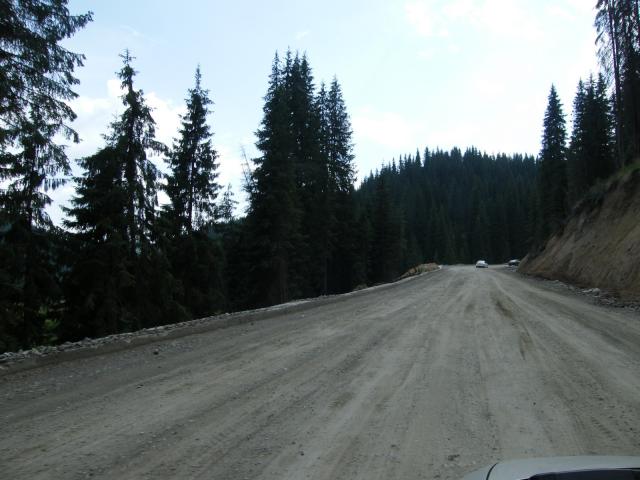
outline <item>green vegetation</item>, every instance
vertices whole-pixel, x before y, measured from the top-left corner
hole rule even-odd
[[[428,150],[403,155],[365,177],[357,187],[350,119],[338,79],[316,85],[308,57],[289,51],[273,59],[256,145],[259,153],[246,177],[247,215],[234,216],[236,202],[230,187],[220,195],[217,158],[210,121],[212,100],[198,68],[186,98],[186,112],[171,148],[156,141],[153,115],[137,82],[132,56],[126,50],[120,72],[123,112],[107,129],[102,149],[77,161],[82,170],[62,229],[47,218],[48,190],[61,186],[71,164],[56,136],[62,134],[77,142],[77,135],[68,125],[76,116],[66,102],[75,97],[73,72],[85,58],[59,45],[91,20],[91,14],[70,15],[66,0],[8,0],[0,4],[3,28],[0,36],[0,351],[127,331],[229,311],[283,302],[297,298],[344,292],[367,285],[393,280],[410,268],[426,262],[467,263],[483,258],[494,263],[523,255],[561,227],[571,206],[596,191],[606,178],[637,167],[631,160],[640,156],[640,40],[637,1],[598,0],[596,24],[605,75],[578,83],[568,146],[564,114],[555,89],[551,87],[539,159],[525,155],[488,155],[475,149]],[[169,172],[164,179],[150,157],[162,154]],[[163,188],[170,202],[160,208],[156,196]],[[613,99],[609,98],[607,82],[613,80]]]
[[[591,75],[586,83],[579,81],[573,105],[573,128],[568,147],[566,143],[565,123],[562,107],[552,85],[544,121],[542,149],[539,160],[538,195],[542,220],[534,242],[539,246],[551,235],[558,232],[574,206],[583,199],[600,198],[601,185],[603,181],[634,162],[640,155],[640,15],[638,2],[634,0],[597,0],[595,24],[598,34],[597,40],[599,59],[604,72],[595,79]],[[608,92],[608,83],[613,83],[610,98]]]
[[[3,188],[0,192],[0,351],[28,345],[41,336],[48,312],[58,311],[61,302],[59,261],[61,232],[54,228],[44,209],[52,201],[46,192],[63,184],[62,175],[69,175],[70,165],[64,148],[56,142],[56,136],[61,135],[78,142],[77,133],[68,125],[76,116],[66,102],[76,97],[71,87],[79,82],[73,75],[75,68],[83,64],[84,56],[67,50],[60,45],[61,41],[68,38],[91,21],[91,13],[73,16],[69,13],[63,1],[3,1],[0,5],[1,28],[0,37],[0,184]]]
[[[413,266],[428,261],[443,263],[470,263],[480,258],[493,262],[503,262],[513,257],[520,258],[527,253],[536,226],[532,223],[535,194],[536,162],[532,156],[506,155],[490,156],[472,148],[462,151],[454,147],[450,152],[425,150],[423,154],[401,156],[397,166],[395,161],[365,179],[356,194],[361,213],[371,232],[368,236],[370,254],[364,259],[369,267],[369,275],[361,280],[371,282],[388,281]]]

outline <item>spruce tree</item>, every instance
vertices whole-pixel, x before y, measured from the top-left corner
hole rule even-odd
[[[383,174],[377,179],[376,186],[372,222],[371,273],[371,278],[374,283],[391,281],[400,274],[400,262],[402,258],[402,238],[401,221],[395,206],[392,201],[392,194],[389,184],[389,180],[392,174],[392,170]]]
[[[568,155],[568,167],[569,199],[571,204],[575,203],[598,180],[608,177],[615,170],[614,149],[614,144],[611,108],[607,96],[604,78],[600,75],[597,81],[591,76],[586,84],[580,81],[574,102],[573,119],[573,127]]]
[[[356,245],[354,241],[356,225],[355,203],[353,199],[355,174],[351,124],[339,83],[334,76],[328,91],[325,95],[323,85],[320,90],[318,103],[321,114],[322,148],[323,154],[326,158],[327,170],[327,184],[324,191],[325,215],[329,235],[326,250],[328,264],[323,274],[325,279],[329,276],[333,279],[328,289],[334,292],[342,292],[349,288],[351,282],[344,278],[349,276],[344,272],[354,268],[353,262],[357,261]],[[327,285],[325,280],[323,293],[327,293]]]
[[[151,108],[146,104],[143,91],[134,89],[134,80],[136,73],[132,65],[133,58],[127,49],[121,56],[124,65],[117,74],[123,91],[122,100],[125,109],[121,116],[111,124],[111,132],[106,136],[107,146],[111,147],[120,157],[123,167],[123,186],[126,192],[126,236],[131,257],[135,258],[150,241],[151,231],[155,218],[155,208],[157,204],[157,196],[159,172],[157,168],[147,155],[151,153],[163,153],[167,148],[155,139],[155,122],[151,114]]]
[[[363,217],[372,219],[372,227],[382,223],[375,220],[380,209],[378,190],[380,179],[384,177],[390,204],[395,207],[395,236],[400,239],[399,248],[403,255],[394,260],[394,267],[399,273],[419,259],[444,263],[471,262],[482,258],[492,262],[505,260],[510,256],[523,256],[531,244],[537,221],[531,207],[535,202],[535,180],[537,168],[534,157],[502,154],[490,156],[470,147],[462,154],[460,149],[425,151],[424,159],[400,154],[401,160],[394,170],[392,164],[364,178],[356,193],[356,202],[363,211]],[[375,236],[371,236],[366,251],[370,267],[369,282],[373,281],[380,250],[376,251]]]
[[[640,16],[638,0],[597,0],[595,24],[598,33],[597,40],[600,62],[608,78],[613,80],[613,102],[615,117],[615,131],[617,167],[633,161],[640,155]]]
[[[249,305],[257,306],[279,303],[289,300],[295,293],[295,286],[292,281],[295,253],[300,244],[300,225],[301,211],[297,191],[297,167],[293,154],[296,140],[292,137],[290,126],[291,118],[287,100],[286,78],[283,70],[291,69],[292,59],[288,53],[284,69],[276,52],[273,64],[263,110],[263,117],[260,128],[256,133],[258,140],[256,145],[261,155],[254,160],[255,167],[251,176],[251,187],[248,191],[249,203],[247,218],[248,266],[250,270]]]
[[[314,91],[313,74],[306,55],[301,56],[297,54],[285,64],[285,96],[290,116],[290,133],[293,147],[290,153],[295,164],[297,196],[300,202],[301,209],[300,228],[299,232],[303,241],[295,251],[293,257],[294,281],[300,290],[295,295],[312,296],[326,292],[327,266],[330,249],[330,234],[332,219],[330,208],[330,201],[327,195],[328,187],[328,174],[327,157],[322,153],[321,136],[321,126],[317,100]]]
[[[349,192],[355,180],[355,169],[353,163],[354,159],[352,137],[352,130],[350,120],[343,97],[341,88],[336,77],[333,78],[327,97],[328,134],[326,139],[327,145],[326,152],[328,157],[329,175],[334,189],[341,192]]]
[[[213,102],[209,99],[208,90],[202,89],[200,68],[198,67],[195,74],[195,87],[189,90],[186,102],[187,113],[183,116],[181,129],[168,158],[168,164],[171,172],[167,177],[166,191],[170,200],[169,210],[179,231],[189,233],[205,225],[208,221],[217,219],[215,204],[219,188],[216,180],[218,175],[216,162],[217,154],[212,145],[212,134],[207,122],[209,107]]]
[[[67,8],[68,0],[4,0],[0,6],[0,119],[0,150],[3,169],[13,164],[13,145],[23,133],[35,121],[42,136],[43,147],[51,151],[59,149],[54,139],[55,134],[61,133],[77,141],[77,134],[67,124],[75,119],[75,115],[67,102],[78,95],[71,89],[79,82],[73,75],[75,68],[83,65],[84,55],[69,51],[61,45],[62,41],[72,36],[92,20],[92,12],[73,16]]]
[[[584,83],[580,80],[577,87],[576,95],[573,102],[572,123],[573,127],[567,154],[568,160],[568,196],[570,205],[572,205],[583,195],[587,188],[588,182],[585,162],[587,161],[586,141],[587,142],[585,129],[586,125],[585,114],[587,98],[587,94]]]
[[[55,232],[44,208],[52,202],[46,191],[62,186],[70,169],[65,147],[58,142],[60,135],[77,143],[79,137],[69,125],[76,117],[68,102],[78,95],[71,89],[79,82],[74,76],[75,68],[83,65],[84,56],[67,50],[60,43],[90,22],[92,14],[71,15],[64,0],[34,1],[5,0],[0,7],[0,182],[3,186],[0,198],[0,320],[0,351],[18,346],[27,347],[40,340],[44,323],[52,314],[58,295],[57,280],[52,262]]]
[[[129,330],[134,327],[136,314],[134,306],[128,301],[128,291],[134,288],[135,283],[126,235],[127,229],[126,209],[127,205],[127,192],[124,184],[122,159],[113,147],[106,147],[93,155],[78,161],[85,174],[76,179],[76,193],[71,202],[71,207],[66,210],[69,218],[64,224],[74,232],[73,242],[75,254],[65,281],[65,296],[67,303],[67,310],[62,323],[61,338],[65,340],[74,340],[86,337],[107,335]]]
[[[193,317],[205,316],[224,309],[226,297],[222,276],[224,269],[224,256],[221,242],[216,233],[215,224],[219,216],[216,203],[219,187],[217,180],[217,154],[212,145],[212,134],[207,122],[211,101],[207,90],[202,89],[200,67],[195,72],[195,87],[189,90],[186,102],[187,112],[182,118],[182,124],[179,134],[168,156],[169,172],[165,188],[170,200],[166,210],[171,240],[166,248],[173,275],[181,284],[180,302]]]
[[[590,87],[592,91],[592,102],[589,114],[591,131],[590,135],[591,141],[591,166],[590,170],[591,176],[589,183],[591,184],[600,179],[604,179],[611,175],[615,170],[615,144],[613,114],[610,101],[608,97],[606,82],[604,76],[600,74],[597,80],[590,79]]]
[[[161,248],[155,214],[158,170],[148,157],[148,153],[164,151],[164,146],[155,140],[155,123],[141,91],[134,88],[135,72],[131,64],[131,56],[127,50],[123,56],[123,67],[118,74],[122,81],[124,112],[111,124],[109,134],[105,135],[106,145],[98,154],[81,161],[86,173],[77,180],[78,190],[69,213],[72,218],[67,225],[78,232],[78,240],[82,252],[72,266],[66,285],[69,298],[69,314],[65,320],[65,330],[70,337],[82,334],[97,334],[152,326],[184,319],[186,314],[177,301],[179,286],[171,274],[165,251]],[[104,268],[91,279],[91,271],[98,267]],[[105,297],[100,297],[102,288],[106,290]]]
[[[566,139],[565,119],[562,110],[562,106],[554,86],[552,85],[548,99],[548,104],[545,114],[543,125],[542,145],[539,157],[539,171],[538,184],[542,218],[542,234],[544,238],[558,230],[563,223],[567,210],[567,184]]]

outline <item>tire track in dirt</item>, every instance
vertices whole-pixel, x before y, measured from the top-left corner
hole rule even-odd
[[[640,321],[630,313],[592,305],[582,298],[566,295],[498,268],[447,267],[441,271],[394,285],[250,322],[49,365],[0,377],[0,471],[9,478],[168,478],[361,480],[399,478],[454,479],[475,468],[506,458],[566,454],[639,454],[640,396]]]

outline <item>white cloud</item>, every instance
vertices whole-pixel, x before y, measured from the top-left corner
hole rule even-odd
[[[426,128],[423,123],[410,121],[398,113],[394,112],[383,112],[377,111],[369,107],[365,107],[356,112],[352,119],[355,143],[358,144],[359,140],[363,140],[377,144],[384,147],[398,150],[399,152],[412,151],[418,143],[424,141]]]
[[[412,1],[405,4],[405,13],[407,21],[411,24],[419,35],[426,37],[444,37],[448,36],[448,31],[444,23],[440,12],[432,8],[431,2],[421,1]]]
[[[107,91],[108,97],[114,99],[119,98],[123,94],[124,90],[120,80],[113,78],[115,79],[110,79],[106,81]]]
[[[408,22],[417,34],[424,37],[452,37],[452,31],[465,30],[471,27],[481,34],[500,37],[508,37],[531,40],[540,40],[543,36],[542,29],[538,18],[532,14],[531,4],[523,1],[505,0],[413,0],[404,4],[405,15]]]
[[[105,90],[105,96],[101,97],[80,96],[69,103],[71,107],[78,116],[72,126],[78,133],[82,142],[78,144],[70,144],[67,150],[70,159],[75,159],[87,156],[98,150],[104,143],[102,136],[107,132],[109,123],[113,120],[115,114],[121,111],[120,92],[120,84],[118,80],[113,79],[106,81]]]
[[[178,134],[180,126],[180,115],[186,114],[186,106],[183,104],[176,105],[172,100],[160,98],[154,91],[144,95],[147,103],[152,109],[152,116],[156,123],[156,138],[167,146],[171,146],[173,140]]]

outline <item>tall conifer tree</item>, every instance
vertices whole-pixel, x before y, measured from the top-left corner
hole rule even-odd
[[[585,129],[586,125],[585,114],[587,98],[587,94],[584,83],[581,79],[577,87],[576,95],[573,102],[572,121],[573,126],[567,155],[568,159],[568,194],[569,202],[572,206],[586,190],[588,183],[585,166],[587,152],[586,147]]]
[[[613,92],[615,119],[616,156],[619,165],[635,160],[640,154],[640,16],[638,0],[597,0],[595,24],[598,33],[597,40],[600,62],[609,79],[613,79]]]
[[[329,288],[333,291],[344,291],[347,287],[343,278],[351,276],[346,273],[356,269],[355,263],[358,261],[357,242],[356,206],[353,198],[355,175],[351,123],[337,78],[335,76],[326,95],[319,94],[321,109],[324,113],[323,117],[323,151],[327,161],[328,180],[325,195],[326,215],[329,219],[329,239],[326,278],[330,275],[332,277]],[[327,293],[326,281],[323,293]]]
[[[122,56],[123,66],[118,74],[122,82],[124,111],[111,125],[109,134],[105,135],[106,147],[95,155],[82,161],[85,173],[78,181],[78,196],[74,199],[69,213],[74,218],[67,224],[79,232],[79,239],[83,254],[77,257],[67,281],[68,289],[77,289],[71,294],[70,313],[67,320],[68,335],[72,336],[89,329],[95,334],[124,330],[132,330],[183,319],[186,314],[175,299],[178,289],[173,278],[164,252],[155,241],[158,237],[155,209],[157,204],[158,170],[148,157],[148,153],[164,151],[164,146],[155,139],[155,124],[141,90],[134,89],[135,72],[131,63],[133,58],[127,50]],[[85,281],[91,269],[101,266],[105,269],[89,281]],[[96,315],[96,320],[75,327],[73,322]],[[106,288],[107,296],[100,299],[101,288]]]
[[[152,117],[150,107],[146,104],[143,91],[134,89],[134,80],[136,73],[132,65],[133,58],[127,49],[121,56],[124,64],[118,74],[123,92],[121,99],[125,109],[121,116],[111,124],[111,132],[106,137],[107,143],[120,157],[124,169],[123,182],[127,197],[126,209],[127,227],[127,238],[131,258],[136,257],[150,240],[151,231],[155,218],[159,172],[157,168],[149,158],[149,153],[162,153],[167,148],[155,138],[155,122]]]
[[[294,296],[295,286],[291,282],[294,260],[293,256],[300,243],[299,233],[301,213],[297,190],[296,164],[294,155],[295,141],[291,134],[290,123],[290,112],[287,101],[286,78],[285,72],[291,69],[293,60],[288,52],[283,69],[277,53],[272,65],[261,125],[256,134],[258,139],[256,145],[261,155],[254,160],[255,166],[252,175],[247,223],[250,261],[249,265],[251,281],[249,302],[253,305],[263,305],[284,302]]]
[[[219,187],[217,180],[217,154],[212,145],[212,134],[207,121],[211,101],[207,90],[202,89],[200,67],[195,72],[195,87],[189,90],[186,102],[187,112],[182,118],[182,127],[168,157],[170,173],[167,177],[166,190],[170,200],[166,210],[171,232],[171,242],[167,249],[174,276],[182,284],[181,304],[195,317],[210,315],[225,307],[226,294],[222,278],[224,258],[221,242],[213,234],[219,214],[216,203]]]
[[[554,232],[561,226],[565,218],[567,209],[567,173],[566,150],[566,134],[565,121],[561,104],[554,86],[552,85],[549,96],[543,124],[542,146],[539,158],[539,174],[538,185],[540,192],[540,198],[542,218],[542,233],[545,237]]]
[[[586,84],[580,81],[574,102],[573,117],[573,126],[568,156],[569,199],[572,204],[579,199],[597,180],[608,177],[615,170],[613,129],[611,107],[607,97],[605,81],[601,74],[596,82],[592,75]]]
[[[67,210],[69,218],[64,224],[74,232],[72,243],[75,253],[70,272],[66,275],[65,290],[67,309],[61,328],[61,338],[68,340],[112,334],[131,329],[135,323],[135,309],[129,300],[131,296],[127,293],[134,288],[135,281],[127,241],[127,219],[125,214],[127,205],[127,194],[124,184],[123,166],[120,155],[111,147],[106,147],[95,154],[80,160],[79,164],[85,173],[76,179],[76,194]]]
[[[167,177],[166,191],[171,201],[170,210],[180,231],[190,232],[202,226],[207,222],[216,218],[215,202],[220,187],[216,181],[218,176],[216,159],[217,154],[212,145],[212,134],[207,123],[207,118],[210,112],[209,107],[213,102],[209,99],[209,91],[202,88],[200,67],[195,72],[195,87],[189,90],[186,105],[187,111],[183,118],[180,132],[168,157],[168,162],[171,172]]]
[[[67,0],[34,1],[5,0],[0,6],[0,185],[0,301],[0,337],[7,339],[5,345],[0,339],[0,352],[11,346],[27,347],[39,339],[47,316],[52,314],[57,295],[57,281],[51,261],[53,253],[52,225],[44,209],[52,202],[46,192],[63,184],[70,169],[65,147],[59,143],[59,134],[77,143],[79,137],[69,124],[76,116],[67,102],[78,95],[71,89],[79,82],[74,76],[75,68],[83,65],[84,56],[67,50],[60,43],[88,24],[93,14],[72,15],[67,8]]]

